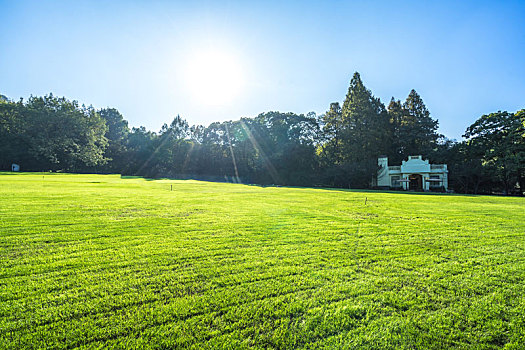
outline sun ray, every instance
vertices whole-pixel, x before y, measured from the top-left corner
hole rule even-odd
[[[240,124],[246,133],[248,138],[254,147],[259,153],[263,159],[263,163],[269,174],[274,182],[275,183],[280,183],[280,177],[277,171],[263,150],[258,143],[252,132],[244,122],[243,120],[240,120]]]

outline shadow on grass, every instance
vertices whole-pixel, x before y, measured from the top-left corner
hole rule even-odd
[[[404,191],[361,189],[352,189],[336,188],[316,186],[306,187],[307,186],[273,185],[274,184],[267,185],[248,183],[242,183],[225,180],[221,181],[218,179],[210,179],[195,177],[186,177],[182,178],[178,177],[172,178],[167,177],[155,178],[151,178],[142,176],[138,176],[115,174],[92,174],[95,175],[111,175],[120,176],[121,179],[142,179],[146,181],[169,180],[177,181],[186,180],[191,180],[205,182],[221,183],[240,184],[247,186],[251,186],[263,188],[278,188],[301,189],[316,189],[328,191],[345,192],[374,193],[388,193],[395,194],[432,196],[437,195],[473,197],[485,196],[481,194],[477,195],[473,194],[449,193],[437,192],[424,192]],[[0,175],[63,175],[88,175],[90,174],[78,173],[45,172],[22,172],[0,171]],[[90,182],[93,183],[101,183],[99,182]]]
[[[196,177],[176,178],[163,177],[159,178],[150,178],[141,176],[121,175],[121,179],[143,179],[146,181],[169,180],[177,181],[186,180],[190,180],[206,182],[240,184],[248,186],[263,188],[276,188],[299,189],[316,189],[328,191],[344,192],[375,193],[384,193],[408,195],[425,196],[452,196],[475,197],[483,196],[481,195],[454,193],[432,192],[399,191],[389,190],[357,189],[331,188],[332,187],[318,187],[314,186],[310,187],[302,186],[268,185],[249,183],[240,183],[229,181],[222,181],[214,180],[216,181]]]
[[[320,187],[314,186],[310,187],[298,186],[291,186],[269,185],[245,184],[246,185],[255,186],[264,188],[271,187],[293,188],[310,189],[316,189],[328,191],[344,192],[373,193],[387,193],[391,194],[414,195],[433,196],[437,195],[448,196],[456,196],[477,197],[484,195],[465,194],[457,193],[431,192],[432,191],[427,192],[405,191],[385,190],[363,189],[348,189],[342,188]]]
[[[356,192],[371,193],[388,193],[393,194],[414,195],[433,196],[437,195],[446,196],[457,196],[476,197],[483,196],[481,195],[468,194],[456,193],[432,192],[431,191],[427,192],[405,191],[383,190],[361,189],[346,189],[338,188],[310,187],[312,188],[325,190],[330,191]]]
[[[0,171],[0,175],[4,176],[5,175],[66,175],[70,173],[47,172],[20,172],[4,171]]]

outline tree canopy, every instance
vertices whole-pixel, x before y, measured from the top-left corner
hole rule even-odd
[[[24,163],[25,170],[38,170],[49,169],[54,170],[77,171],[105,164],[108,159],[103,156],[107,145],[105,134],[107,127],[100,114],[91,107],[79,106],[77,102],[55,97],[51,94],[43,97],[30,97],[27,102],[7,103],[0,104],[0,133],[2,137],[2,149],[0,161],[4,168],[13,162]]]
[[[404,102],[392,97],[387,108],[365,85],[356,71],[351,79],[344,101],[331,103],[323,115],[270,111],[251,118],[212,123],[208,126],[191,125],[178,114],[157,132],[150,131],[143,127],[130,128],[120,111],[110,107],[97,110],[51,94],[15,102],[0,94],[0,169],[9,169],[12,163],[21,164],[23,170],[32,171],[109,172],[150,177],[172,177],[268,184],[357,188],[369,188],[378,169],[377,156],[387,155],[392,164],[398,164],[410,155],[422,155],[430,160],[449,164],[449,182],[456,191],[479,193],[523,193],[525,186],[525,109],[513,113],[500,111],[482,116],[466,129],[464,141],[459,142],[448,140],[438,133],[438,121],[432,117],[422,98],[415,90],[411,90]]]

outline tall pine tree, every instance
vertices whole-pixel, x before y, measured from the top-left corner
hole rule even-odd
[[[360,162],[374,159],[381,154],[385,153],[390,143],[390,128],[388,120],[388,115],[384,106],[380,99],[373,96],[370,90],[365,87],[360,77],[359,73],[355,72],[351,81],[342,109],[342,140],[343,150],[347,163]]]
[[[427,157],[431,157],[441,135],[437,133],[438,125],[438,121],[431,118],[430,114],[419,94],[413,88],[403,105],[403,116],[401,120],[398,139],[397,141],[402,147],[402,156],[405,157],[412,155],[420,154]]]
[[[404,157],[405,150],[405,146],[401,137],[402,123],[405,115],[405,111],[402,104],[400,100],[395,100],[393,96],[387,108],[388,111],[392,140],[388,154],[390,161],[395,164],[400,163]]]

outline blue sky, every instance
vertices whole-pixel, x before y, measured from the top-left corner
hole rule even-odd
[[[247,2],[181,1],[0,1],[0,93],[15,98],[52,93],[100,108],[110,106],[118,109],[133,126],[143,125],[155,132],[178,113],[192,125],[254,116],[268,110],[324,113],[331,102],[343,101],[353,72],[359,71],[366,86],[386,104],[392,96],[404,100],[413,87],[420,94],[434,117],[440,121],[440,132],[451,138],[459,139],[467,126],[483,114],[499,110],[515,111],[525,106],[525,1],[462,2],[458,1],[415,2],[371,1],[281,1]],[[229,62],[215,84],[205,84],[198,72],[210,72],[211,67],[201,67],[217,57]],[[213,91],[217,91],[224,103],[210,103]],[[240,82],[222,81],[229,74],[231,69]]]

